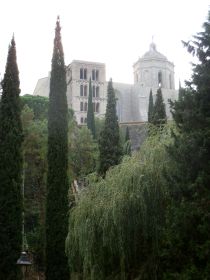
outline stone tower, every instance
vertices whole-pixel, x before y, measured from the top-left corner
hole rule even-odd
[[[106,77],[105,64],[103,63],[92,62],[77,60],[73,60],[72,63],[67,66],[67,96],[68,106],[73,109],[78,124],[86,124],[87,120],[88,95],[89,91],[89,80],[91,77],[92,83],[93,107],[96,118],[97,117],[102,117],[105,115],[106,107]]]
[[[153,42],[150,45],[149,51],[144,54],[133,66],[134,72],[134,84],[139,84],[144,87],[156,88],[160,87],[164,89],[170,89],[174,90],[175,89],[174,82],[174,65],[172,62],[168,61],[166,57],[164,55],[157,51],[156,46]]]
[[[152,90],[153,95],[153,99],[155,100],[158,87],[161,87],[164,100],[166,107],[166,112],[169,119],[171,118],[170,109],[168,101],[169,99],[173,100],[177,99],[177,91],[175,90],[174,75],[174,64],[167,59],[164,55],[157,51],[156,45],[153,41],[150,45],[149,50],[133,65],[134,79],[134,92],[137,94],[138,98],[140,117],[141,121],[147,121],[149,97],[150,90]]]

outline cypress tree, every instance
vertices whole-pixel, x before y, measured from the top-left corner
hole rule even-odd
[[[125,142],[123,146],[123,154],[126,155],[127,155],[131,156],[131,143],[129,131],[128,125],[126,128],[125,141]]]
[[[156,98],[153,110],[153,116],[152,123],[157,126],[160,126],[166,123],[167,119],[166,114],[165,105],[163,100],[161,88],[160,87],[157,91],[157,93]]]
[[[148,122],[151,123],[152,123],[153,118],[153,114],[154,108],[153,99],[152,90],[150,90],[149,100],[148,113]]]
[[[21,193],[22,171],[22,153],[21,146],[23,138],[20,114],[20,101],[19,96],[20,92],[19,85],[19,73],[16,58],[16,44],[13,36],[10,44],[4,78],[2,84],[2,94],[0,116],[0,239],[1,243],[0,248],[0,279],[15,280],[20,279],[16,262],[20,255],[21,249],[22,231],[22,198]]]
[[[50,83],[49,107],[48,118],[48,163],[47,186],[46,224],[46,279],[51,280],[56,279],[69,280],[69,275],[66,255],[65,254],[65,240],[67,235],[68,223],[68,201],[67,197],[68,187],[67,169],[68,165],[67,154],[68,154],[67,137],[68,124],[67,123],[67,103],[66,92],[67,88],[66,79],[66,71],[64,61],[64,56],[60,31],[61,30],[59,18],[58,17],[56,24],[53,54]]]
[[[87,119],[87,126],[90,130],[93,136],[94,139],[95,137],[95,123],[93,107],[92,96],[92,92],[91,77],[89,80],[89,91],[88,102]]]
[[[115,92],[112,84],[112,80],[110,79],[107,90],[107,104],[105,118],[105,122],[103,130],[101,132],[99,140],[99,175],[100,173],[103,177],[104,176],[107,170],[112,166],[119,164],[122,153],[122,148],[120,144],[120,138],[118,120],[116,112],[116,103]]]

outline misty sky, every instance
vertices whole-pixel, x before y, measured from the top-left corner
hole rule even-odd
[[[0,31],[0,77],[3,78],[9,43],[14,31],[17,48],[17,55],[22,94],[28,93],[32,94],[38,79],[47,76],[50,70],[53,46],[54,32],[57,15],[60,15],[62,30],[62,38],[65,56],[65,63],[69,64],[73,59],[102,62],[106,63],[107,81],[111,76],[115,82],[133,83],[133,63],[148,50],[153,36],[158,50],[175,64],[175,71],[176,87],[179,79],[183,81],[190,78],[192,58],[182,46],[181,40],[187,41],[200,30],[207,16],[210,1],[204,0],[123,0],[61,0],[57,1],[51,0],[7,0],[1,2]]]

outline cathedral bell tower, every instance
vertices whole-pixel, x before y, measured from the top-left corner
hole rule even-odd
[[[149,50],[133,65],[134,75],[134,84],[139,84],[144,87],[155,88],[161,87],[161,88],[174,90],[175,89],[174,80],[174,65],[172,62],[168,61],[166,57],[158,51],[154,42],[153,41],[150,45]]]

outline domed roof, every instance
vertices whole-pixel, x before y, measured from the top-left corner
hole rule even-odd
[[[156,59],[167,60],[166,56],[165,56],[159,52],[158,52],[156,48],[156,45],[153,41],[150,45],[150,47],[149,51],[144,54],[141,59],[153,59],[151,58],[155,59],[154,58]]]

